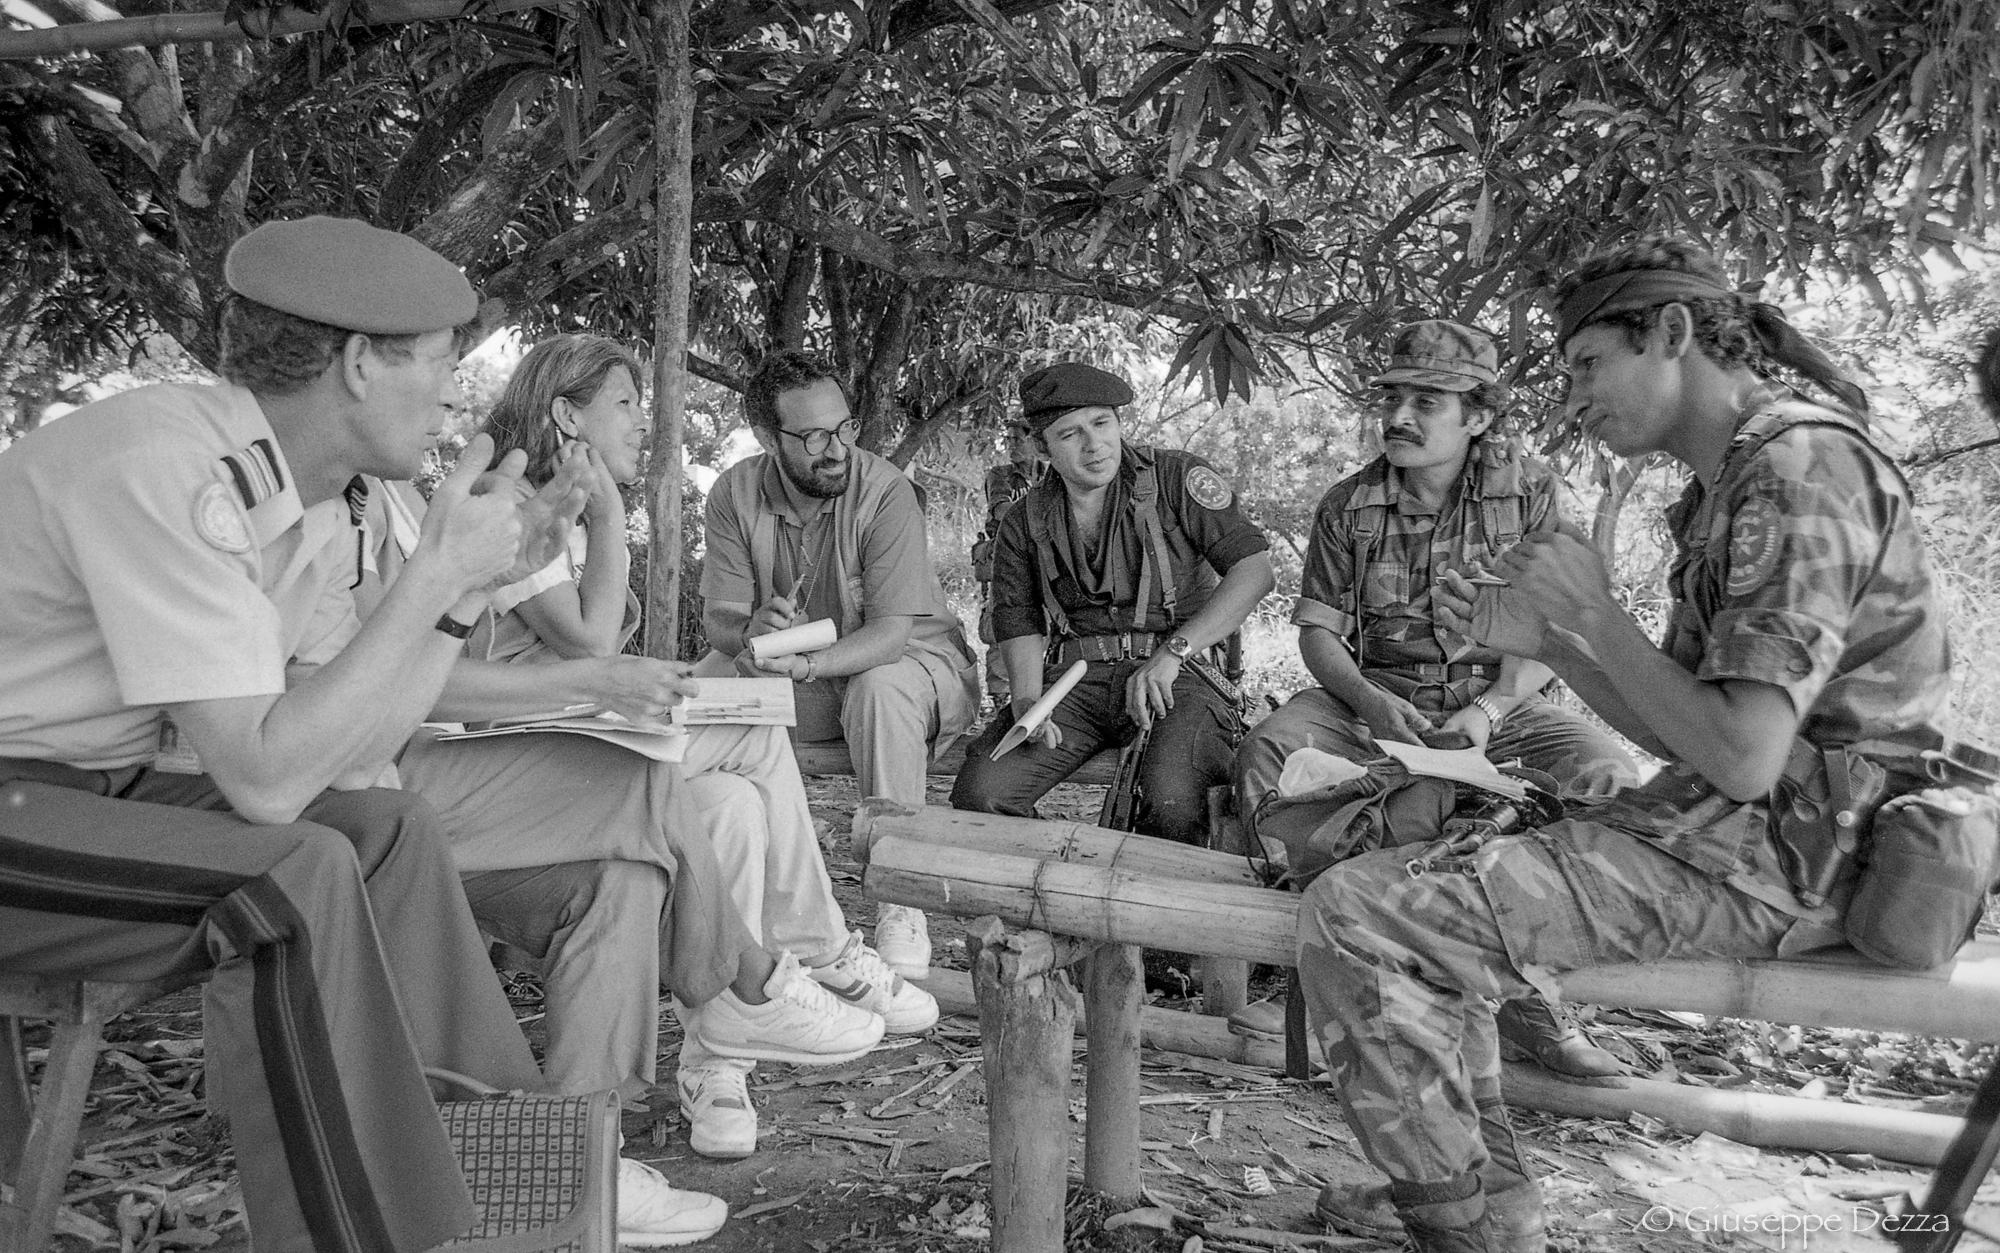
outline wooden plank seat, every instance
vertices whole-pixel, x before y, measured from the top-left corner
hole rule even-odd
[[[1002,962],[976,958],[971,993],[984,1008],[1046,1004],[1047,989],[1010,1001],[995,984],[1030,986],[1065,965],[1150,946],[1290,967],[1296,961],[1295,934],[1302,897],[1259,887],[1243,858],[1072,822],[1051,822],[872,804],[854,822],[854,854],[864,865],[864,891],[872,898],[983,921],[975,927],[992,948],[1003,924],[1052,943],[1012,945]],[[1910,972],[1876,966],[1845,949],[1780,960],[1695,959],[1599,967],[1565,976],[1564,993],[1571,1000],[1615,1006],[1698,1012],[1788,1023],[2000,1041],[2000,942],[1980,939],[1934,970]],[[1136,1061],[1131,1056],[1143,1035],[1184,1050],[1227,1032],[1217,1020],[1141,1009],[1136,998],[1092,975],[1083,1004],[1089,1033],[1085,1184],[1125,1201],[1137,1190],[1138,1158]],[[1660,1116],[1668,1085],[1638,1080],[1591,1088],[1515,1071],[1509,1073],[1508,1099],[1527,1107],[1617,1117],[1634,1109]],[[1002,1177],[995,1133],[995,1248],[1032,1249],[1037,1244],[1000,1242],[1001,1225],[1032,1232],[1048,1225],[1001,1218],[1011,1208],[1061,1212],[1062,1190],[1032,1178]],[[1791,1118],[1836,1141],[1843,1116],[1864,1123],[1868,1116],[1836,1104],[1782,1096],[1756,1096],[1744,1120]],[[1962,1120],[1934,1116],[1896,1142],[1909,1160],[1932,1161]],[[1028,1063],[993,1046],[1009,1027],[981,1012],[989,1065]],[[1237,1038],[1216,1055],[1269,1060],[1276,1046]],[[938,983],[942,1001],[964,1005],[967,994],[948,975]],[[1098,1082],[1099,1068],[1131,1075],[1129,1082]],[[1042,1059],[1041,1070],[1067,1069],[1067,1045],[1061,1058]],[[988,1087],[1012,1085],[1017,1076],[989,1073]],[[1099,1041],[1130,1041],[1108,1050]]]

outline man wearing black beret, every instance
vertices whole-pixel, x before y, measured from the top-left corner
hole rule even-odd
[[[1143,727],[1151,733],[1140,768],[1139,830],[1186,843],[1201,843],[1206,830],[1206,789],[1228,779],[1239,715],[1202,654],[1230,635],[1274,584],[1266,539],[1239,511],[1231,485],[1192,453],[1124,442],[1120,410],[1135,399],[1125,380],[1083,363],[1059,363],[1030,374],[1021,385],[1023,418],[1049,461],[1049,472],[1002,521],[994,542],[993,627],[1011,681],[1012,709],[991,722],[969,748],[951,799],[957,808],[1030,817],[1038,800],[1107,744],[1127,743]],[[1046,686],[1080,659],[1087,671],[1033,738],[996,761],[991,756],[1012,723],[1040,698]]]

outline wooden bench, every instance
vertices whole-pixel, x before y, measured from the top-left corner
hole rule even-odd
[[[1083,1025],[1088,1035],[1084,1184],[1123,1202],[1139,1196],[1138,1049],[1141,1041],[1273,1065],[1277,1046],[1230,1036],[1219,1020],[1140,1008],[1135,946],[1155,946],[1285,966],[1293,965],[1300,896],[1261,888],[1241,858],[1079,824],[869,804],[856,819],[853,840],[869,897],[979,920],[968,928],[968,947],[979,949],[971,980],[936,971],[929,986],[944,1004],[977,1003],[986,1046],[993,1163],[994,1249],[1017,1253],[1059,1249],[1067,1163],[1031,1141],[1066,1117],[1070,1034],[1078,1014],[1060,968],[1086,961]],[[1944,966],[1921,972],[1890,971],[1843,950],[1786,960],[1691,960],[1601,967],[1565,976],[1564,995],[1574,1001],[1991,1041],[2000,1040],[2000,943],[1981,939]],[[1754,1143],[1773,1116],[1791,1117],[1814,1142],[1797,1147],[1848,1148],[1856,1128],[1877,1135],[1878,1152],[1927,1165],[1938,1161],[1962,1120],[1778,1096],[1712,1092],[1723,1134]],[[1636,1109],[1661,1117],[1687,1088],[1642,1080],[1590,1087],[1555,1080],[1531,1067],[1508,1068],[1508,1100],[1529,1107],[1618,1118]]]

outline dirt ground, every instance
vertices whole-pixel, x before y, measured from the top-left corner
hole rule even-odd
[[[720,1194],[732,1207],[731,1223],[704,1247],[718,1253],[984,1249],[991,1235],[984,1090],[977,1021],[954,1015],[921,1039],[892,1040],[861,1061],[825,1070],[763,1065],[751,1082],[760,1117],[759,1151],[741,1162],[714,1162],[692,1154],[670,1085],[624,1118],[627,1153],[658,1165],[677,1184]],[[1531,1158],[1544,1174],[1556,1250],[1636,1250],[1658,1253],[1709,1247],[1834,1250],[1887,1248],[1893,1213],[1925,1185],[1927,1173],[1864,1157],[1761,1151],[1708,1135],[1690,1136],[1644,1118],[1620,1123],[1519,1114]],[[1145,1206],[1119,1215],[1072,1192],[1068,1248],[1087,1250],[1365,1249],[1394,1246],[1328,1233],[1311,1218],[1314,1194],[1326,1181],[1372,1179],[1324,1081],[1301,1083],[1235,1064],[1148,1049],[1143,1060]],[[247,1249],[227,1143],[202,1104],[198,1001],[186,995],[114,1022],[56,1246],[63,1250]],[[836,887],[854,925],[872,929],[874,914],[846,848],[853,784],[830,779],[808,783]],[[1697,1030],[1609,1013],[1599,1020],[1601,1036],[1641,1050],[1665,1038],[1659,1056],[1708,1056]],[[957,920],[933,919],[937,966],[965,968]],[[532,1038],[539,1039],[539,994],[531,979],[513,977],[509,990]],[[1078,1039],[1069,1155],[1078,1174],[1082,1147],[1082,1040]],[[1971,1082],[1945,1080],[1943,1097],[1909,1097],[1909,1107],[1956,1110]],[[1988,1186],[1974,1218],[2000,1231],[2000,1186]],[[670,1075],[679,1037],[672,1015],[664,1015],[662,1072]],[[1058,810],[1078,816],[1094,812],[1092,797],[1057,795]],[[1974,1237],[1962,1250],[2000,1248]]]

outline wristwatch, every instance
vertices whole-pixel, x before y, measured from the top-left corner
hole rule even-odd
[[[1176,634],[1168,639],[1164,645],[1165,650],[1177,659],[1185,661],[1193,651],[1193,645],[1186,637]]]
[[[1489,729],[1496,728],[1502,723],[1503,715],[1497,703],[1485,694],[1473,697],[1472,704],[1482,710],[1489,720]]]

